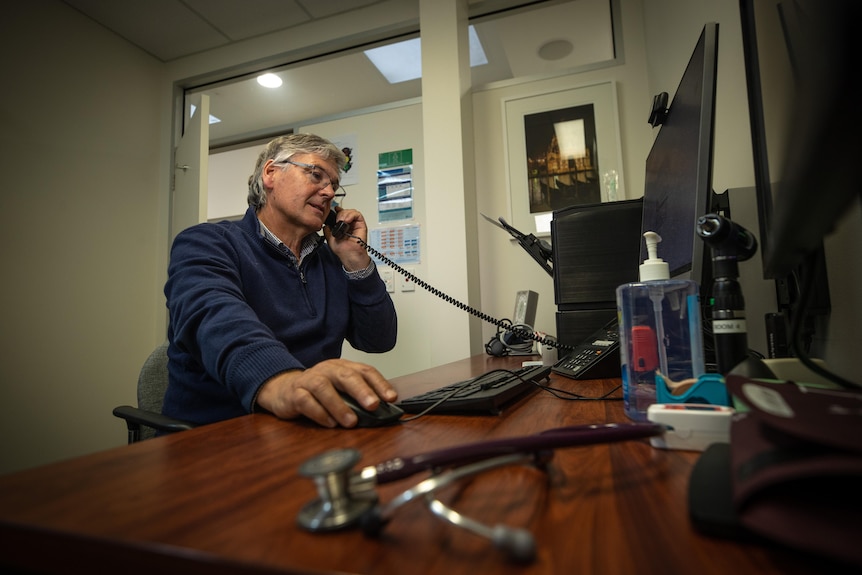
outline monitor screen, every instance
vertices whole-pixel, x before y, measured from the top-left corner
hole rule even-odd
[[[700,283],[702,291],[711,266],[704,260],[705,247],[696,232],[696,219],[712,210],[712,191],[713,139],[718,46],[718,23],[708,23],[704,27],[676,91],[671,101],[647,159],[641,232],[654,231],[663,239],[658,246],[658,255],[668,264],[671,277],[690,279]],[[641,242],[641,263],[646,257],[646,246]]]
[[[808,0],[740,0],[740,9],[757,204],[758,228],[764,279],[775,279],[778,311],[789,314],[801,298],[800,285],[809,284],[807,312],[827,315],[831,306],[827,273],[823,261],[813,264],[804,258],[810,254],[822,255],[822,239],[829,233],[856,193],[854,159],[859,156],[857,139],[842,126],[858,124],[859,110],[844,68],[854,66],[856,61],[849,48],[856,45],[845,22],[854,22],[848,7],[839,1],[825,9]],[[812,193],[816,188],[829,193]]]
[[[773,183],[770,176],[770,162],[779,173],[782,161],[779,153],[784,147],[775,144],[785,140],[787,123],[783,119],[788,112],[783,106],[771,105],[768,110],[770,114],[767,122],[767,110],[764,104],[764,83],[769,97],[770,89],[789,93],[792,87],[789,55],[783,44],[779,17],[775,6],[753,0],[740,0],[740,9],[752,147],[757,207],[759,247],[764,266],[763,275],[765,279],[774,279],[774,273],[768,266],[768,254],[770,250],[769,232],[773,209]],[[761,81],[761,57],[764,64],[765,83]],[[767,149],[767,143],[771,139],[774,144]],[[771,8],[772,14],[764,13]],[[759,24],[761,33],[756,32]],[[771,132],[771,138],[766,137]]]
[[[796,272],[807,256],[821,249],[823,240],[832,230],[854,200],[860,197],[857,166],[861,147],[855,128],[862,120],[853,71],[859,62],[858,24],[862,13],[858,0],[836,0],[826,3],[815,0],[740,0],[756,170],[756,185],[759,202],[765,275],[779,278]],[[766,112],[772,112],[777,104],[787,103],[785,114],[771,122]],[[784,78],[777,78],[775,71],[782,68],[788,69]],[[782,161],[772,166],[777,156]]]

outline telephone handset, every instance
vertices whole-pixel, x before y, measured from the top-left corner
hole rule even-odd
[[[414,284],[419,286],[455,306],[483,320],[496,326],[499,330],[503,330],[511,333],[523,340],[531,340],[543,345],[553,347],[563,351],[573,350],[572,346],[563,344],[554,339],[549,339],[532,332],[513,326],[511,320],[499,320],[465,304],[438,290],[409,272],[369,245],[360,238],[349,233],[349,229],[346,222],[336,222],[336,213],[332,208],[325,221],[325,225],[329,227],[333,236],[337,239],[348,237],[356,240],[373,256],[383,262],[402,275]]]
[[[331,209],[325,221],[325,225],[329,227],[333,236],[337,239],[343,238],[348,230],[346,222],[338,222],[336,219],[336,213],[334,209]]]

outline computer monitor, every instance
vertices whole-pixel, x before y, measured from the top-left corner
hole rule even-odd
[[[861,144],[852,127],[862,125],[862,116],[849,70],[855,69],[860,51],[858,40],[859,2],[839,0],[825,4],[812,0],[739,0],[755,177],[760,245],[765,279],[776,281],[777,309],[767,316],[768,328],[794,326],[795,354],[820,351],[811,346],[825,336],[831,304],[823,241],[859,193],[857,167]],[[769,331],[770,357],[777,338],[776,333]]]
[[[712,188],[714,119],[716,91],[718,44],[718,23],[707,23],[702,31],[674,96],[666,110],[654,110],[657,120],[651,123],[661,126],[647,159],[641,232],[654,231],[663,239],[658,247],[659,257],[668,263],[671,278],[691,279],[699,283],[702,291],[710,287],[707,278],[711,277],[711,268],[703,242],[696,233],[696,219],[714,210],[714,196]],[[645,242],[641,241],[640,262],[647,258]]]
[[[856,128],[862,124],[862,108],[858,104],[853,73],[860,57],[859,25],[862,9],[857,0],[837,0],[824,3],[817,0],[740,0],[740,4],[757,189],[765,276],[779,278],[797,273],[809,255],[821,249],[822,242],[860,193],[858,183],[858,164],[861,148]],[[788,106],[781,117],[771,118],[763,113],[765,107],[771,112],[776,100],[766,93],[771,88]],[[770,180],[770,160],[781,160],[771,176],[778,177],[778,186]],[[788,71],[784,78],[776,76],[775,71],[782,68]]]

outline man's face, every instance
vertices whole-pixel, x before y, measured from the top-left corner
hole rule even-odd
[[[269,212],[275,217],[292,226],[300,228],[306,233],[320,230],[329,211],[334,194],[333,187],[339,182],[337,165],[332,161],[328,161],[315,154],[295,154],[289,161],[304,165],[296,165],[292,163],[274,163],[270,160],[264,168],[263,179],[264,186],[270,190],[264,210]]]

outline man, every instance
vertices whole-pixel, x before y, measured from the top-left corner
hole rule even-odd
[[[349,394],[368,410],[396,399],[396,392],[380,373],[369,365],[340,359],[344,339],[360,351],[389,352],[396,343],[397,323],[394,306],[366,250],[352,237],[334,238],[328,226],[318,235],[340,189],[339,173],[346,160],[344,154],[328,140],[309,134],[294,134],[273,139],[260,155],[249,181],[248,209],[242,221],[198,224],[181,232],[173,242],[165,292],[169,311],[169,382],[162,413],[200,425],[263,410],[285,419],[305,416],[325,427],[354,427],[358,418],[340,397],[339,390]],[[337,220],[346,224],[350,234],[367,241],[367,225],[360,211],[338,208]]]

